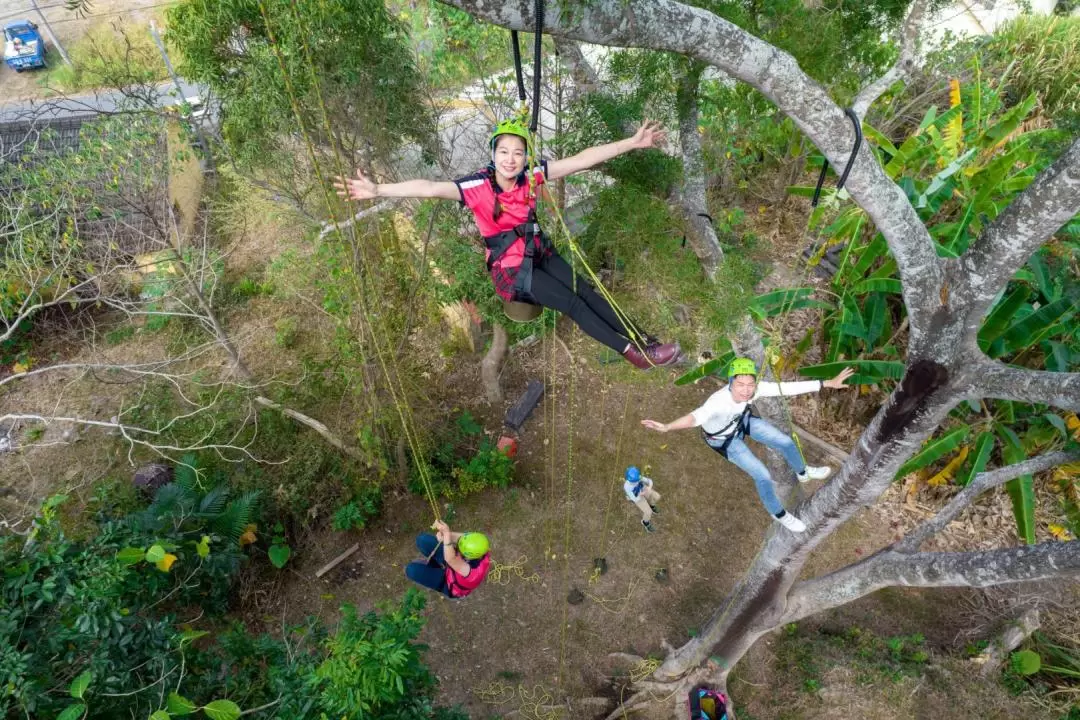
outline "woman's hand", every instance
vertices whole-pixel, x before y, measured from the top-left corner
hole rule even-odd
[[[848,367],[841,371],[838,375],[822,383],[823,387],[828,387],[834,389],[841,389],[846,387],[845,383],[855,372],[854,368]]]
[[[358,169],[356,173],[356,178],[349,178],[342,176],[337,176],[333,184],[338,196],[352,200],[366,200],[378,197],[378,186]]]
[[[634,135],[629,140],[632,149],[643,149],[653,147],[661,147],[666,139],[666,133],[661,127],[659,122],[653,121],[646,119]]]
[[[667,432],[669,428],[666,424],[649,419],[645,419],[640,422],[646,428],[663,433]]]

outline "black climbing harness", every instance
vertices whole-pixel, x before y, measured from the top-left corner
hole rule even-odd
[[[534,263],[545,257],[554,246],[540,226],[536,216],[535,208],[530,208],[526,222],[518,225],[512,229],[495,235],[484,237],[485,245],[490,252],[487,261],[487,268],[490,272],[495,263],[521,237],[524,241],[524,255],[521,263],[518,267],[514,285],[514,298],[531,298],[531,283]]]
[[[847,179],[863,140],[860,120],[852,108],[845,108],[844,112],[850,119],[854,128],[856,139],[848,161],[837,183],[837,190],[842,189]],[[823,164],[814,192],[812,200],[812,207],[817,207],[829,164],[828,160],[823,157]]]
[[[702,437],[711,447],[726,459],[729,446],[734,439],[744,437],[750,433],[750,419],[760,417],[754,411],[752,403],[747,403],[740,415],[732,420],[722,429],[714,433],[709,433],[702,428]],[[715,441],[723,438],[722,444],[718,446],[711,444],[710,440]],[[724,437],[731,430],[730,434]]]

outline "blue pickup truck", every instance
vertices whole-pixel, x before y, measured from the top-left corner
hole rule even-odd
[[[41,68],[46,67],[45,50],[45,43],[35,24],[26,20],[20,20],[5,25],[3,29],[4,35],[4,52],[3,57],[6,64],[17,72],[21,72],[26,69]]]

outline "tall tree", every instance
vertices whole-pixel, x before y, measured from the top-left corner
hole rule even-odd
[[[760,636],[781,625],[853,600],[884,587],[979,587],[1080,574],[1080,541],[1062,542],[978,552],[945,553],[922,551],[921,546],[981,492],[1013,478],[1075,458],[1075,452],[1054,452],[981,475],[934,518],[904,539],[862,561],[819,578],[798,581],[811,552],[857,512],[888,489],[902,463],[928,438],[960,401],[999,398],[1080,410],[1080,373],[1036,371],[1006,365],[988,357],[978,346],[977,333],[991,305],[1022,264],[1080,209],[1080,139],[1005,208],[959,258],[939,258],[929,232],[905,194],[888,176],[865,144],[857,154],[845,188],[881,231],[897,264],[910,326],[906,370],[901,382],[864,431],[847,461],[833,479],[795,510],[809,525],[806,533],[772,532],[749,568],[698,636],[671,652],[656,673],[614,714],[652,702],[655,692],[683,691],[702,681],[724,688],[729,672]],[[844,167],[854,142],[852,127],[842,109],[791,55],[710,12],[671,0],[599,0],[590,4],[551,2],[545,11],[545,31],[556,37],[607,45],[668,50],[718,68],[760,91],[788,115],[834,166]],[[535,26],[531,9],[524,5],[494,5],[477,0],[447,0],[480,20],[521,31]],[[886,75],[892,82],[906,70],[924,6],[921,0],[908,13],[900,62]],[[865,109],[889,86],[884,80],[870,83],[854,97],[853,107]]]

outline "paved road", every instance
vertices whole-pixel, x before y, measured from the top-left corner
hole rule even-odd
[[[169,82],[150,88],[145,94],[135,98],[115,90],[46,99],[8,103],[0,102],[0,123],[5,123],[30,120],[43,120],[118,112],[127,107],[131,107],[133,102],[139,104],[152,104],[157,107],[165,107],[179,103],[181,99],[173,83]],[[200,96],[200,89],[195,85],[181,80],[181,86],[184,97]]]

